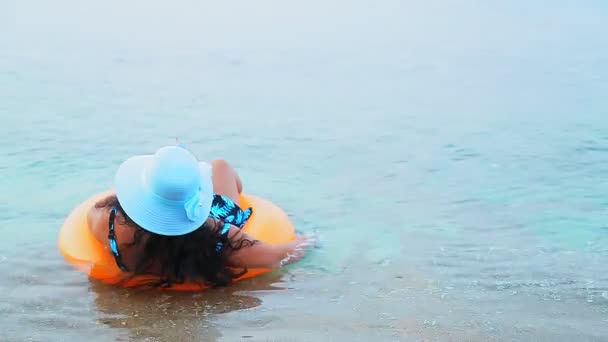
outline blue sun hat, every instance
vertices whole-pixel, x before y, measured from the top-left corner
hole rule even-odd
[[[115,177],[115,188],[118,201],[128,216],[142,228],[153,233],[168,236],[177,236],[187,234],[201,227],[209,215],[213,199],[213,187],[210,164],[199,163],[192,153],[181,144],[177,146],[168,146],[161,148],[153,155],[143,155],[131,157],[120,165]]]

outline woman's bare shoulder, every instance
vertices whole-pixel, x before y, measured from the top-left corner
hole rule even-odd
[[[108,234],[107,229],[107,225],[109,212],[104,208],[99,208],[95,206],[91,207],[87,214],[87,220],[88,226],[91,231],[98,241],[105,244],[108,240],[107,236]]]

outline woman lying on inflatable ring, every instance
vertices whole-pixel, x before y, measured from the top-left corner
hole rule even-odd
[[[243,210],[239,207],[239,195],[242,190],[242,183],[234,169],[226,161],[216,160],[211,165],[199,163],[193,154],[181,145],[162,147],[153,155],[134,156],[122,163],[115,176],[115,193],[97,202],[87,215],[88,224],[95,238],[108,247],[120,269],[133,275],[154,274],[160,279],[155,286],[165,286],[186,281],[218,286],[229,284],[244,272],[236,273],[233,269],[262,268],[275,268],[302,258],[309,243],[305,237],[299,235],[292,242],[275,245],[256,240],[241,229],[251,214],[251,208]]]

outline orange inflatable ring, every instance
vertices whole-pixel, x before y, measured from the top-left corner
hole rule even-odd
[[[104,192],[91,197],[74,209],[65,221],[59,233],[58,246],[61,253],[67,261],[77,269],[94,279],[111,284],[119,284],[126,287],[134,287],[143,285],[155,280],[154,276],[139,276],[126,280],[129,276],[118,268],[108,246],[101,243],[95,238],[88,227],[87,214],[90,208],[99,200],[107,196],[110,192]],[[252,207],[254,212],[242,229],[257,239],[269,243],[277,244],[292,241],[295,237],[295,228],[284,211],[272,203],[259,197],[242,194],[240,198],[241,206],[245,208]],[[187,284],[175,284],[169,289],[174,290],[190,291],[203,290],[206,286],[198,284]],[[271,269],[251,269],[237,280],[248,278],[271,271]]]

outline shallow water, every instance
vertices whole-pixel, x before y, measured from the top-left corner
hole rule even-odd
[[[484,1],[349,1],[290,3],[272,1],[207,4],[190,1],[159,5],[142,2],[83,3],[64,0],[45,1],[0,2],[0,274],[0,341],[103,341],[298,340],[599,341],[608,340],[608,225],[608,177],[608,8],[602,1],[513,1],[489,4]],[[201,159],[226,158],[239,168],[248,191],[264,196],[285,207],[301,231],[318,232],[321,242],[306,260],[287,269],[223,289],[191,294],[124,290],[93,283],[64,263],[56,248],[57,231],[68,211],[91,194],[109,187],[117,164],[133,154],[149,153],[177,136],[190,145]]]

